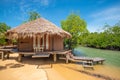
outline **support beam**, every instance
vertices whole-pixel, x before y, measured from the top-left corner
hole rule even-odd
[[[2,53],[1,58],[3,62],[4,59],[4,52],[0,52]]]
[[[43,44],[42,44],[44,48],[44,34],[43,36]]]
[[[43,53],[44,49],[44,35],[42,36],[43,40],[42,38],[43,42],[42,40],[42,45],[41,48]]]
[[[46,48],[48,51],[49,47],[49,42],[48,37],[49,37],[47,33],[46,38]]]
[[[7,53],[7,59],[9,59],[9,57],[10,53],[8,51]]]
[[[53,53],[53,59],[55,63],[57,59],[57,57],[56,53]]]
[[[66,53],[66,63],[70,63],[69,62],[67,55],[68,56]]]
[[[36,36],[34,34],[33,39],[33,48],[37,47],[36,46]]]
[[[37,45],[39,49],[40,47],[40,36],[38,34],[37,42],[38,40],[37,44],[39,45]]]
[[[23,61],[22,60],[22,54],[19,54],[18,59],[19,62]]]

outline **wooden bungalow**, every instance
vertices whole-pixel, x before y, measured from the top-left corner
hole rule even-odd
[[[36,20],[25,23],[17,27],[7,31],[7,35],[9,39],[11,39],[16,38],[18,41],[18,51],[23,52],[23,51],[26,52],[32,52],[37,49],[42,49],[42,51],[57,51],[62,50],[64,49],[63,42],[64,38],[70,38],[71,36],[71,34],[65,31],[58,27],[54,24],[47,20],[43,18],[40,18],[36,19]]]

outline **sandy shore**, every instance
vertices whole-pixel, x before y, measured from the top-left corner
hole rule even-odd
[[[0,58],[0,80],[104,80],[103,78],[99,78],[94,76],[83,73],[80,71],[86,71],[81,65],[77,65],[72,63],[68,64],[65,64],[64,61],[55,63],[53,63],[53,67],[51,69],[51,65],[50,64],[48,64],[52,62],[48,60],[50,59],[43,59],[37,58],[39,59],[33,59],[29,57],[25,57],[21,63],[17,61],[17,56],[19,55],[15,54],[11,54],[9,59],[2,61]],[[96,73],[97,71],[98,70],[91,71],[93,70],[87,70],[87,72],[89,72]],[[38,66],[39,64],[39,68]]]

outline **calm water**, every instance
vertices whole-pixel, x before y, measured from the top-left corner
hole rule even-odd
[[[78,46],[74,51],[74,54],[77,56],[84,56],[95,57],[99,57],[107,59],[106,60],[105,64],[110,65],[117,66],[115,67],[120,67],[120,51],[104,50],[98,49],[97,49],[85,47]]]
[[[91,48],[79,46],[74,49],[74,54],[77,56],[83,56],[94,57],[98,57],[105,58],[106,61],[105,61],[103,65],[95,65],[95,70],[91,72],[97,73],[100,74],[101,74],[115,78],[119,80],[120,80],[120,51],[105,50]]]

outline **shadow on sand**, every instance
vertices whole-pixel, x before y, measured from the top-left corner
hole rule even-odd
[[[0,70],[3,70],[7,68],[6,66],[0,66]]]
[[[18,64],[12,63],[8,63],[10,64],[6,64],[5,66],[11,68],[19,68],[25,66],[22,64],[16,63]]]
[[[106,80],[116,80],[118,79],[111,78],[111,77],[100,74],[97,74],[83,70],[79,70],[72,67],[64,66],[63,67],[69,68],[67,69],[71,69],[78,72],[92,76]]]
[[[4,70],[8,68],[8,67],[11,68],[19,68],[25,66],[23,64],[19,64],[9,63],[9,64],[4,65],[6,66],[0,66],[0,70]]]
[[[52,68],[54,63],[52,59],[50,58],[33,58],[30,56],[26,56],[22,57],[22,62],[19,63],[31,65],[36,65],[37,70],[38,69],[43,68],[41,69]]]

